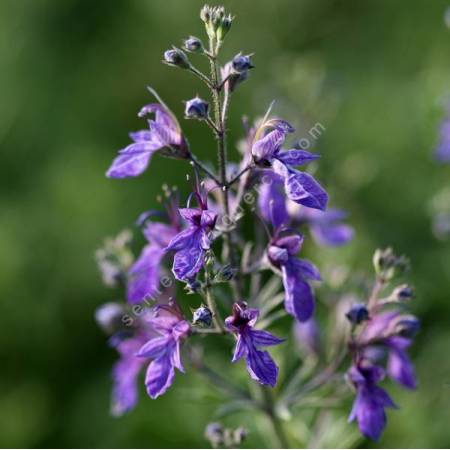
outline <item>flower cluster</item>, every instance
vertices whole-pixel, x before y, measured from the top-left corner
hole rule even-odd
[[[320,270],[308,259],[300,258],[307,230],[319,246],[339,246],[350,242],[355,234],[353,228],[345,222],[347,215],[342,209],[328,209],[328,195],[324,187],[304,167],[318,161],[319,155],[287,143],[295,130],[291,123],[272,114],[271,109],[246,132],[244,154],[237,164],[227,160],[227,124],[230,100],[255,67],[251,54],[237,53],[230,61],[219,64],[219,54],[234,19],[222,7],[204,6],[200,15],[205,27],[209,46],[193,35],[185,39],[182,48],[173,47],[164,52],[163,63],[195,75],[211,91],[212,105],[198,96],[185,101],[185,118],[200,121],[209,127],[217,141],[218,169],[200,160],[190,145],[176,117],[153,89],[149,88],[156,101],[143,107],[137,115],[142,118],[151,115],[147,129],[131,133],[132,143],[120,150],[107,172],[109,178],[121,179],[143,175],[154,154],[187,161],[193,173],[194,187],[184,202],[177,190],[164,186],[164,212],[153,210],[142,213],[137,223],[147,242],[135,260],[130,249],[131,236],[129,232],[109,241],[96,255],[106,285],[124,288],[125,304],[108,303],[97,309],[96,318],[101,328],[111,336],[109,341],[119,354],[119,360],[114,367],[112,412],[117,416],[129,411],[137,404],[139,378],[145,367],[145,385],[148,395],[154,399],[165,393],[174,383],[176,370],[197,369],[228,396],[235,395],[246,407],[260,409],[272,423],[280,446],[289,446],[289,441],[281,423],[281,411],[294,405],[301,392],[297,385],[301,364],[294,370],[283,372],[276,361],[283,347],[291,354],[289,339],[278,337],[265,329],[280,319],[293,320],[300,345],[318,353],[319,322],[315,316],[316,305],[315,290],[322,280]],[[353,325],[352,338],[344,355],[353,358],[348,377],[358,393],[351,417],[357,419],[364,435],[377,439],[386,424],[384,409],[395,405],[379,384],[385,373],[409,389],[415,386],[415,376],[406,352],[417,324],[412,316],[388,309],[410,295],[407,286],[398,287],[393,298],[380,300],[377,295],[405,261],[385,251],[376,257],[377,287],[367,305],[355,305],[346,315]],[[203,341],[198,337],[215,336],[229,348],[231,363],[245,359],[250,382],[259,384],[262,390],[260,397],[254,398],[253,391],[236,385],[205,364],[197,351]],[[244,439],[243,427],[235,431],[212,423],[205,434],[214,445],[237,445]],[[318,368],[319,382],[312,380],[311,386],[320,387],[331,373],[339,375],[343,359],[333,362],[333,370]],[[247,216],[259,219],[248,222],[255,227],[254,243],[246,242],[243,221]],[[211,74],[205,74],[192,63],[190,56],[208,59]],[[177,293],[176,285],[184,286],[185,296]],[[270,354],[265,347],[278,347]],[[259,232],[267,230],[267,239]]]
[[[391,249],[377,252],[374,259],[377,277],[374,289],[367,304],[356,304],[348,311],[347,316],[354,328],[349,345],[352,356],[352,365],[347,374],[356,391],[356,399],[349,420],[357,420],[361,431],[366,436],[378,441],[385,427],[387,419],[385,409],[397,407],[389,395],[379,384],[387,376],[408,389],[415,389],[417,384],[415,373],[407,352],[412,343],[412,339],[420,328],[420,323],[416,317],[404,312],[405,303],[412,298],[413,292],[409,286],[402,285],[394,289],[391,295],[385,299],[380,298],[381,290],[386,289],[398,270],[403,270],[405,266],[404,258],[396,258]]]

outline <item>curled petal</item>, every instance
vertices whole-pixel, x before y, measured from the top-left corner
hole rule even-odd
[[[300,251],[303,244],[304,238],[301,234],[291,234],[280,238],[276,240],[276,245],[287,250],[290,255],[295,255]]]
[[[185,371],[181,358],[181,346],[180,342],[176,342],[175,347],[171,355],[171,362],[175,368],[177,368],[180,372],[185,373]]]
[[[173,145],[176,146],[181,145],[182,141],[182,136],[179,132],[160,123],[151,120],[151,130],[156,139],[160,142],[161,146],[169,146]]]
[[[195,208],[179,208],[179,212],[182,218],[194,225],[199,225],[201,219],[202,213],[201,209]]]
[[[247,355],[247,348],[244,341],[240,335],[237,340],[235,349],[232,360],[233,363],[238,361],[239,360],[243,357]]]
[[[275,129],[262,138],[258,140],[253,144],[252,149],[252,154],[257,161],[264,160],[270,160],[275,152],[281,147],[285,140],[286,134],[285,132],[279,129]]]

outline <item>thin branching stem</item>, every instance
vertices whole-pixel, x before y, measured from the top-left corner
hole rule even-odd
[[[199,70],[193,66],[191,65],[188,70],[195,75],[201,80],[211,89],[214,87],[213,82],[204,74]]]
[[[209,177],[220,187],[221,183],[217,176],[207,167],[199,160],[197,158],[194,154],[191,153],[189,157],[191,163],[202,171]]]

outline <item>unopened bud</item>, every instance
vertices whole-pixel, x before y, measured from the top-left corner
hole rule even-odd
[[[233,279],[237,273],[237,269],[232,267],[231,265],[227,264],[220,268],[220,269],[216,274],[214,278],[214,282],[219,283],[227,282]]]
[[[202,41],[198,38],[193,36],[190,36],[189,38],[184,41],[184,49],[189,52],[194,53],[201,53],[205,50],[204,49]]]
[[[223,17],[219,26],[218,27],[216,34],[217,38],[219,41],[223,41],[227,33],[228,33],[231,28],[233,18],[230,14],[227,16]]]
[[[206,306],[205,305],[201,305],[200,307],[193,311],[193,316],[192,323],[199,326],[204,327],[211,327],[212,323],[212,313],[210,309]]]
[[[245,72],[246,71],[255,67],[252,62],[251,59],[251,55],[244,55],[240,53],[233,58],[232,63],[233,70],[239,73]]]
[[[411,315],[412,316],[405,316],[401,317],[395,325],[395,333],[399,335],[407,338],[411,338],[415,336],[418,332],[421,325],[419,320],[415,317]]]
[[[391,281],[395,276],[399,275],[404,272],[409,268],[409,262],[407,258],[403,256],[396,256],[391,248],[384,249],[377,249],[374,255],[373,260],[374,267],[377,274],[380,279],[384,282]]]
[[[399,301],[406,301],[411,300],[414,296],[414,289],[408,285],[406,283],[395,288],[393,292],[391,297],[396,300]]]
[[[185,111],[185,118],[193,118],[201,120],[205,120],[208,116],[209,106],[208,102],[205,101],[198,96],[186,102]]]
[[[353,324],[360,324],[360,323],[369,319],[369,313],[367,308],[365,304],[354,304],[349,311],[345,314],[348,320]]]
[[[179,67],[185,69],[189,69],[190,65],[187,55],[180,49],[174,47],[164,52],[164,57],[163,62],[167,64],[175,67]]]
[[[219,423],[211,423],[207,425],[205,432],[205,438],[211,443],[213,447],[217,447],[223,444],[224,440],[224,427]]]
[[[241,426],[234,430],[233,435],[234,444],[239,445],[245,440],[248,435],[248,430],[242,426]]]
[[[118,330],[122,325],[122,317],[124,313],[124,309],[123,305],[114,302],[110,302],[102,305],[95,311],[95,319],[98,325],[104,332],[108,334],[112,334]]]
[[[211,12],[211,7],[208,5],[204,5],[201,10],[200,13],[200,17],[201,19],[205,24],[209,22],[211,18],[212,10]]]
[[[188,282],[185,287],[185,291],[186,290],[188,295],[193,294],[200,292],[202,285],[198,280],[195,280]]]

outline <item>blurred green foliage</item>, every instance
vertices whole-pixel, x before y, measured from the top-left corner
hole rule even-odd
[[[115,358],[93,320],[93,310],[104,301],[113,300],[115,295],[102,286],[92,255],[104,237],[130,225],[140,212],[153,206],[162,182],[178,183],[183,193],[188,191],[183,163],[155,158],[150,171],[138,179],[108,180],[103,176],[117,150],[128,143],[127,131],[142,127],[135,112],[150,99],[145,86],[150,83],[179,115],[183,110],[182,101],[205,91],[190,75],[160,64],[162,51],[190,34],[201,35],[200,1],[152,0],[3,0],[0,4],[0,148],[0,291],[2,295],[0,321],[0,445],[14,447],[204,447],[203,428],[221,401],[195,373],[177,377],[175,388],[156,402],[144,397],[135,412],[119,420],[109,417],[110,368]],[[225,59],[240,51],[256,52],[251,80],[236,93],[231,110],[231,142],[242,136],[241,115],[261,116],[272,99],[277,98],[276,108],[304,133],[317,121],[327,128],[314,149],[323,154],[318,174],[331,192],[332,203],[349,209],[358,236],[348,248],[323,251],[308,243],[309,255],[322,266],[336,263],[369,272],[372,251],[378,246],[390,245],[411,257],[413,269],[410,275],[417,288],[416,312],[423,320],[423,328],[414,350],[421,385],[417,393],[392,390],[401,410],[389,412],[390,423],[379,447],[444,447],[450,445],[450,300],[450,244],[436,241],[431,232],[427,204],[437,191],[450,183],[449,168],[437,166],[431,158],[444,98],[450,87],[450,32],[443,23],[447,1],[265,0],[242,2],[236,0],[222,2],[237,17],[222,52]],[[199,123],[181,121],[198,155],[215,161],[213,141]],[[268,444],[259,440],[254,414],[240,414],[228,423],[243,423],[252,430],[247,446]],[[343,429],[354,431],[354,424]]]

